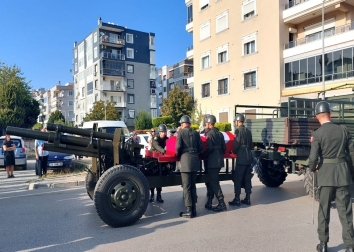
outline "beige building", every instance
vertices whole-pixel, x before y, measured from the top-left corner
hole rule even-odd
[[[255,0],[236,1],[232,0],[185,0],[187,8],[187,19],[186,30],[193,34],[193,50],[187,50],[187,58],[194,58],[194,75],[193,79],[194,95],[201,107],[204,114],[214,114],[220,122],[232,121],[234,117],[236,104],[279,106],[291,96],[317,98],[322,89],[322,73],[321,62],[318,57],[322,55],[322,42],[321,37],[322,25],[321,20],[322,0],[267,1]],[[354,83],[353,75],[354,19],[354,0],[325,0],[325,81],[326,90],[334,89],[326,92],[326,96],[330,96],[352,92],[351,85],[342,85],[349,82]],[[250,113],[247,117],[252,118],[251,112],[256,112],[252,107],[247,108],[239,108],[237,112]],[[344,89],[337,90],[339,86]]]

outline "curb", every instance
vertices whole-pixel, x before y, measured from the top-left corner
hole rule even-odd
[[[75,181],[68,182],[50,183],[46,183],[30,182],[28,186],[28,190],[31,190],[43,188],[65,188],[72,187],[85,186],[85,181],[79,180]]]

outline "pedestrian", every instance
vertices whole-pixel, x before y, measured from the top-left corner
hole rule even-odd
[[[214,115],[209,115],[206,120],[206,128],[208,129],[206,135],[207,149],[201,154],[207,159],[205,165],[205,169],[207,173],[207,177],[210,182],[206,184],[207,188],[207,202],[205,206],[208,210],[212,210],[218,212],[227,210],[227,208],[224,200],[224,196],[220,186],[219,179],[219,173],[222,167],[224,167],[224,162],[223,155],[226,150],[226,146],[224,138],[217,128],[215,128],[216,118]],[[211,206],[215,195],[219,203],[216,207]]]
[[[235,197],[229,204],[235,206],[240,206],[242,202],[242,204],[251,205],[250,197],[252,185],[251,183],[252,175],[252,169],[251,165],[253,161],[252,153],[251,150],[253,149],[252,134],[244,125],[245,118],[243,114],[237,114],[235,120],[234,119],[236,127],[235,133],[234,146],[232,152],[237,155],[235,168],[233,172],[234,187]],[[243,200],[240,201],[241,187],[242,180],[244,181],[246,196]]]
[[[152,140],[152,146],[151,150],[154,151],[160,152],[161,154],[165,154],[165,152],[166,142],[168,138],[166,134],[167,134],[167,128],[165,124],[160,124],[158,128],[159,131],[159,135],[154,137]],[[164,199],[163,201],[161,194],[162,190],[162,187],[158,187],[157,189],[156,187],[157,195],[156,200],[161,203],[164,203]],[[151,192],[149,201],[152,202],[154,201],[154,189],[156,188],[150,188],[150,192]]]
[[[136,131],[133,131],[132,134],[132,138],[131,136],[130,142],[133,143],[138,144],[139,142],[138,135]]]
[[[191,218],[196,217],[196,203],[197,199],[196,188],[196,180],[197,172],[200,168],[200,163],[199,154],[203,149],[204,146],[202,142],[198,133],[190,128],[191,124],[190,117],[186,115],[183,115],[180,120],[181,128],[178,134],[176,144],[176,156],[180,158],[181,165],[180,169],[181,173],[182,184],[184,197],[184,201],[186,209],[185,212],[180,212],[180,217]]]
[[[45,141],[36,139],[35,142],[35,148],[36,164],[36,168],[38,172],[39,177],[42,177],[42,175],[46,175],[47,173],[47,167],[49,151],[44,150],[44,145]],[[40,130],[43,132],[46,132],[46,129],[43,127],[42,126]]]
[[[15,159],[15,151],[16,147],[12,140],[11,139],[10,135],[6,134],[5,137],[5,139],[3,143],[4,157],[4,162],[6,169],[8,177],[9,178],[14,178],[13,171],[14,173]]]
[[[320,252],[326,252],[329,239],[329,228],[331,204],[333,192],[335,195],[336,206],[342,227],[342,237],[343,241],[346,246],[346,252],[352,252],[354,247],[353,213],[352,212],[352,198],[349,190],[349,186],[352,182],[352,177],[346,159],[349,155],[352,162],[354,161],[354,144],[347,129],[339,125],[331,123],[331,113],[330,106],[326,101],[322,101],[316,104],[315,111],[316,117],[321,125],[313,134],[311,138],[311,149],[309,159],[309,167],[311,171],[317,172],[318,194],[319,198],[318,221],[318,227],[317,231],[320,242],[315,249]]]
[[[153,128],[151,128],[149,138],[148,136],[148,141],[147,141],[150,147],[151,150],[152,144],[152,139],[154,138],[155,134],[155,129]]]

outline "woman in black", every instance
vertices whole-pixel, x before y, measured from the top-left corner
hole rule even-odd
[[[13,171],[14,171],[15,161],[15,156],[14,151],[16,148],[15,144],[11,141],[10,136],[11,135],[6,135],[5,137],[5,141],[3,142],[4,158],[4,163],[6,167],[7,175],[8,173],[8,178],[14,178]]]

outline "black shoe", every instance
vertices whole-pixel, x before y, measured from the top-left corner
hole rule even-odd
[[[246,194],[246,196],[242,201],[241,199],[241,203],[247,205],[251,205],[250,198],[250,194]]]
[[[151,195],[149,201],[150,202],[154,202],[154,195]]]
[[[156,201],[160,203],[164,203],[164,201],[161,196],[161,195],[158,194],[156,200]]]
[[[317,250],[317,252],[327,252],[327,243],[321,241],[320,244],[318,244],[316,248]]]
[[[207,203],[205,204],[205,208],[209,210],[212,210],[212,203],[214,196],[208,196]]]
[[[218,212],[227,211],[227,208],[225,203],[223,199],[221,200],[219,200],[219,202],[217,206],[212,208],[213,211]]]
[[[235,195],[235,197],[232,201],[228,202],[230,204],[228,205],[237,206],[241,206],[241,204],[240,200],[239,195]]]
[[[353,252],[353,248],[351,246],[347,246],[345,252]]]
[[[180,212],[180,217],[189,218],[193,218],[192,207],[186,207],[186,211],[184,212]]]
[[[11,178],[15,178],[16,177],[12,174],[11,173]]]
[[[9,174],[7,178],[11,178],[11,174],[10,176]]]

